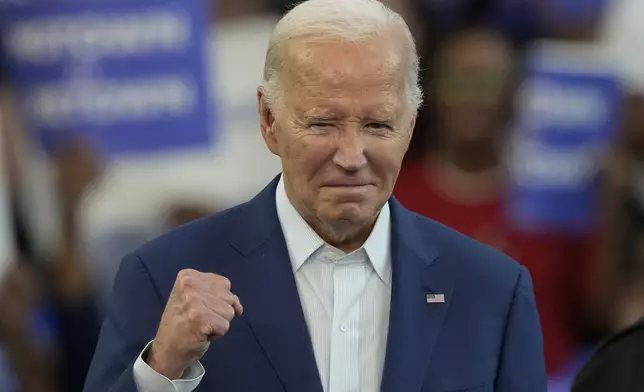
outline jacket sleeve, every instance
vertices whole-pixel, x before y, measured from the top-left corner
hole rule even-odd
[[[130,254],[124,258],[116,277],[111,298],[108,305],[107,315],[102,327],[95,353],[85,384],[84,392],[137,392],[133,374],[133,364],[147,344],[154,338],[163,309],[161,298],[151,279],[149,272],[144,264],[136,254]]]
[[[528,271],[522,266],[515,288],[510,309],[506,323],[503,342],[500,355],[499,366],[494,391],[499,392],[547,392],[547,379],[545,368],[542,334],[534,296],[532,282]]]

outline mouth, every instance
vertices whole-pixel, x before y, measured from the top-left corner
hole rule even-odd
[[[337,188],[341,189],[344,188],[362,188],[371,186],[374,184],[360,183],[326,183],[328,184],[323,184],[323,187],[332,188]]]

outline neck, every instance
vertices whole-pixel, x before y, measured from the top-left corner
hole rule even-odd
[[[375,224],[376,217],[368,223],[370,224],[360,226],[354,225],[346,221],[334,222],[330,223],[320,222],[316,225],[314,220],[306,220],[316,233],[328,244],[347,253],[353,252],[363,246],[371,233]]]

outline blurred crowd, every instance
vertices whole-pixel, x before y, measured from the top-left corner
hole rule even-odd
[[[641,169],[644,156],[644,90],[632,74],[619,74],[623,92],[615,135],[597,157],[597,201],[591,225],[573,232],[521,230],[508,222],[506,211],[510,169],[509,148],[516,130],[517,94],[522,84],[524,59],[529,51],[542,42],[555,42],[589,49],[594,53],[612,53],[601,48],[616,44],[606,43],[607,24],[620,25],[612,15],[617,1],[585,0],[391,0],[383,1],[406,18],[416,37],[422,61],[425,102],[416,125],[413,141],[394,194],[405,206],[505,252],[527,267],[532,275],[544,335],[547,370],[554,379],[561,376],[602,338],[628,327],[644,317],[644,177]],[[217,96],[244,95],[235,108],[223,110],[232,117],[222,122],[226,150],[212,153],[235,155],[225,159],[196,158],[206,174],[198,174],[168,155],[161,158],[179,173],[176,177],[154,173],[158,164],[141,164],[143,175],[114,191],[114,172],[132,170],[130,166],[106,159],[90,140],[75,137],[44,155],[34,147],[12,95],[12,79],[4,69],[0,87],[3,174],[8,196],[10,233],[16,252],[6,252],[12,260],[0,284],[0,392],[81,391],[104,311],[104,300],[121,257],[156,234],[244,200],[279,172],[279,165],[267,154],[255,154],[263,146],[255,119],[253,81],[259,77],[266,43],[273,24],[292,2],[275,0],[220,0],[211,4],[212,38],[217,54]],[[184,183],[187,190],[164,198],[150,214],[154,219],[139,218],[133,206],[152,205],[150,188],[141,193],[130,183],[142,180]],[[110,231],[89,229],[93,206],[108,203]],[[191,197],[192,190],[210,186],[216,190]],[[129,218],[129,224],[114,225],[114,216]],[[45,204],[55,213],[55,220],[43,211]],[[257,73],[231,77],[234,72]]]

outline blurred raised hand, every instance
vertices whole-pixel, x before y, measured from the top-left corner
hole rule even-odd
[[[54,153],[54,159],[56,170],[58,189],[60,196],[61,208],[64,213],[74,216],[88,190],[98,179],[102,172],[103,166],[103,162],[99,153],[91,144],[82,140],[76,140],[68,143],[59,149]]]
[[[68,143],[56,151],[53,157],[56,171],[61,213],[61,240],[52,267],[54,288],[61,298],[73,301],[85,298],[90,290],[86,261],[80,244],[81,240],[78,225],[78,217],[82,203],[89,190],[99,179],[103,170],[103,163],[99,152],[88,142],[81,140],[75,140]]]

